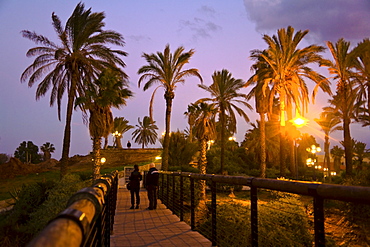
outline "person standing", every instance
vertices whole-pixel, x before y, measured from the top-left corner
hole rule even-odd
[[[157,205],[157,192],[159,177],[159,173],[157,169],[156,168],[154,163],[150,163],[150,168],[147,174],[145,182],[146,187],[148,196],[149,203],[149,207],[146,209],[151,210],[156,209]]]
[[[140,181],[142,180],[142,176],[140,172],[139,173],[139,169],[138,165],[134,165],[134,170],[131,174],[129,178],[130,182],[131,203],[131,205],[132,205],[130,209],[139,209],[140,201],[140,194],[139,196],[140,188]],[[136,207],[134,207],[135,205],[135,196],[136,198]]]
[[[127,148],[131,148],[131,144],[129,140],[127,143]]]

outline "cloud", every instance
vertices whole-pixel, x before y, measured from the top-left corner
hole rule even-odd
[[[309,36],[317,42],[330,41],[335,42],[340,38],[353,41],[358,41],[370,36],[370,0],[358,0],[354,1],[342,0],[244,0],[245,7],[251,21],[255,23],[258,32],[265,32],[274,31],[275,34],[277,29],[293,26],[296,30],[310,29]]]
[[[152,38],[142,35],[131,35],[127,37],[129,39],[136,42],[146,41],[150,41],[151,39]]]
[[[202,15],[201,19],[200,17],[193,17],[192,19],[188,20],[181,20],[180,23],[180,31],[186,30],[190,30],[192,34],[192,40],[197,40],[201,38],[208,38],[212,37],[213,34],[223,29],[222,28],[222,27],[218,25],[214,22],[209,20],[208,19],[207,17],[213,17],[216,13],[216,11],[212,8],[208,6],[203,5],[202,7],[198,9],[198,12]]]

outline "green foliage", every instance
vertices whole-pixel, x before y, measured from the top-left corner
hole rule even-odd
[[[276,193],[268,203],[263,204],[259,204],[258,210],[258,216],[259,246],[312,246],[312,238],[309,230],[308,219],[306,215],[302,204],[297,196],[285,193]],[[217,204],[217,224],[218,246],[251,246],[250,210],[250,205],[245,206],[241,204],[230,202]],[[211,218],[202,224],[199,228],[206,237],[210,238]]]
[[[63,177],[63,179],[57,182],[51,181],[39,182],[22,186],[21,190],[14,194],[16,201],[13,209],[7,212],[0,220],[0,240],[1,238],[0,246],[25,246],[37,232],[44,228],[46,224],[60,212],[65,209],[68,199],[80,189],[89,186],[91,182],[89,180],[83,181],[81,180],[80,176],[70,174]]]
[[[42,155],[38,154],[39,149],[38,146],[34,145],[32,141],[27,141],[29,142],[23,141],[20,145],[16,150],[14,154],[14,156],[24,163],[31,163],[36,164],[41,162],[41,156]]]
[[[183,167],[177,166],[171,166],[169,169],[169,171],[179,171],[186,172],[195,173],[199,173],[199,169],[194,167],[192,167],[189,165],[187,166],[181,166]]]
[[[198,149],[198,145],[194,143],[192,143],[186,138],[184,133],[183,133],[179,131],[175,132],[172,132],[170,136],[169,153],[169,161],[170,167],[174,166],[175,167],[188,167],[190,162],[191,162],[193,157]]]
[[[225,165],[224,169],[228,175],[243,174],[247,173],[248,170],[253,168],[252,164],[249,159],[247,154],[244,149],[246,148],[238,147],[235,142],[230,142],[226,145],[225,154]],[[213,174],[217,174],[220,169],[220,149],[217,145],[213,145],[207,153],[207,162],[208,160],[207,169],[207,173]]]

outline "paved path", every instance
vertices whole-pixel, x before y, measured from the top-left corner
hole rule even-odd
[[[191,230],[190,226],[185,223],[180,221],[179,218],[158,201],[157,210],[145,210],[148,206],[147,194],[145,188],[140,191],[141,202],[140,209],[130,209],[130,195],[128,190],[124,187],[122,178],[120,179],[119,184],[117,207],[116,211],[114,227],[114,232],[111,236],[111,247],[138,246],[149,246],[154,247],[161,246],[165,247],[174,246],[180,247],[185,246],[193,246],[191,247],[205,246],[209,247],[212,246],[211,242],[199,233]]]

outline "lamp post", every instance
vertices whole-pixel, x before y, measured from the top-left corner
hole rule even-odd
[[[298,140],[300,136],[300,132],[296,129],[294,130],[295,134],[293,134],[294,148],[293,152],[294,162],[294,166],[293,166],[295,170],[295,177],[297,180],[299,176],[298,171],[298,157],[297,150],[298,152],[297,144],[297,140]],[[305,118],[299,115],[297,111],[296,114],[297,115],[294,119],[290,120],[291,124],[297,128],[300,128],[304,126],[308,123],[308,120]]]
[[[317,153],[321,152],[321,148],[320,147],[315,145],[312,145],[306,149],[308,153],[309,152],[312,153],[314,156]],[[321,168],[321,166],[317,165],[315,167],[316,159],[313,159],[313,162],[312,164],[311,161],[310,161],[310,165],[312,165],[314,169],[314,178],[313,178],[316,182],[316,174],[315,170]],[[307,159],[307,164],[309,167],[308,160],[311,160],[312,160],[310,157],[309,159]]]
[[[113,133],[112,134],[114,138],[114,142],[113,146],[117,148],[118,148],[118,140],[122,134],[120,132],[116,131]]]

